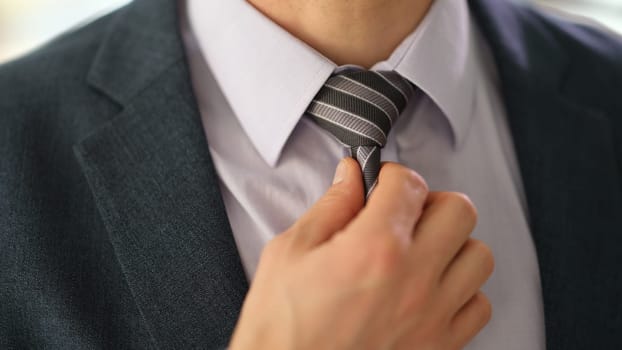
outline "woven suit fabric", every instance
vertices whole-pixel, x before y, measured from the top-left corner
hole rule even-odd
[[[415,93],[415,88],[410,82],[393,71],[348,70],[331,76],[313,99],[307,110],[307,114],[320,126],[331,133],[337,140],[350,149],[351,156],[357,160],[362,170],[365,193],[368,197],[377,183],[380,169],[381,149],[385,146],[389,132],[401,114],[409,101]]]

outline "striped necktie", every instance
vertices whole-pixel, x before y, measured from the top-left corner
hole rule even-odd
[[[370,194],[376,184],[380,168],[380,150],[386,143],[388,134],[392,126],[403,111],[408,101],[414,94],[414,87],[405,79],[395,72],[389,71],[347,71],[330,77],[314,98],[307,110],[308,115],[320,126],[328,131],[344,145],[350,149],[351,156],[357,160],[362,170],[366,197]]]

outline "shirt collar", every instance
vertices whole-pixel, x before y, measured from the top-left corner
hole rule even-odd
[[[394,70],[407,79],[425,93],[440,109],[447,118],[452,130],[455,146],[461,145],[467,137],[472,116],[475,97],[475,77],[477,69],[473,46],[475,39],[467,3],[463,0],[436,0],[418,27],[393,53],[387,61],[378,63],[373,69],[381,69]]]
[[[271,166],[275,166],[288,139],[310,102],[331,74],[338,68],[334,63],[270,20],[244,0],[216,0],[212,1],[188,0],[187,6],[190,28],[197,40],[200,49],[223,93],[245,132],[263,159]],[[467,5],[464,0],[436,0],[429,12],[417,29],[399,45],[388,60],[376,64],[373,69],[395,70],[416,85],[432,99],[449,119],[456,143],[461,143],[467,131],[473,98],[473,70],[469,69],[471,32]]]

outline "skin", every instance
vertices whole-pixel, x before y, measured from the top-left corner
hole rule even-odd
[[[493,272],[494,262],[490,249],[483,243],[468,237],[476,224],[477,214],[472,203],[462,194],[445,192],[429,193],[424,180],[414,171],[394,163],[385,163],[381,170],[378,184],[365,206],[361,173],[357,162],[349,158],[342,161],[336,176],[337,181],[315,205],[289,229],[276,237],[265,248],[230,345],[231,350],[265,349],[462,349],[490,320],[492,310],[489,300],[479,289]]]
[[[367,68],[380,61],[387,59],[401,41],[417,27],[430,8],[433,0],[248,0],[253,6],[282,27],[339,65],[354,64]]]

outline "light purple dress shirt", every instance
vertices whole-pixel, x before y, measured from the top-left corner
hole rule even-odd
[[[305,116],[304,111],[328,77],[340,67],[280,27],[243,0],[186,0],[184,39],[190,63],[193,83],[212,157],[219,177],[225,206],[248,278],[252,280],[261,251],[266,242],[295,222],[329,187],[337,163],[348,152],[341,144]],[[419,172],[433,190],[466,192],[479,210],[479,222],[472,236],[485,242],[492,248],[496,259],[496,271],[483,289],[492,302],[494,313],[492,320],[467,348],[482,350],[536,350],[545,348],[545,341],[541,287],[536,253],[528,225],[523,189],[491,54],[471,17],[465,0],[436,0],[431,9],[415,32],[405,39],[386,61],[377,63],[372,69],[397,71],[425,93],[424,98],[409,104],[390,134],[382,155],[383,160],[397,161]]]

